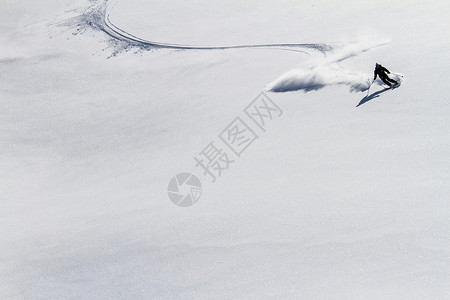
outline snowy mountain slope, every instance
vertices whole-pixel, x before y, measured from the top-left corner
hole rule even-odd
[[[308,48],[296,48],[307,53],[271,48],[212,50],[184,50],[126,47],[101,31],[88,29],[83,34],[71,35],[80,23],[70,27],[57,25],[76,18],[95,2],[79,1],[2,2],[0,59],[1,149],[0,164],[0,295],[4,298],[204,298],[436,299],[449,297],[449,190],[448,85],[449,57],[447,5],[446,1],[427,3],[416,1],[339,3],[308,1],[209,2],[135,1],[110,2],[109,18],[115,26],[141,39],[164,43],[207,47],[233,45],[279,44],[332,44],[334,51],[326,55]],[[398,89],[383,93],[358,107],[366,92],[353,92],[341,85],[327,85],[314,92],[267,93],[283,110],[254,144],[213,184],[192,159],[209,143],[266,87],[291,70],[305,70],[334,60],[333,56],[353,45],[358,46],[354,55],[338,63],[338,69],[371,77],[375,61],[405,75],[405,83]],[[170,178],[180,172],[193,172],[203,183],[202,199],[191,208],[179,208],[169,201],[166,188]],[[386,43],[363,53],[361,45]]]

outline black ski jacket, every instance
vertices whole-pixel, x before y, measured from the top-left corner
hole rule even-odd
[[[376,79],[377,75],[381,77],[380,78],[386,77],[387,76],[386,73],[389,74],[390,74],[389,70],[388,70],[382,66],[380,65],[376,66],[376,67],[374,71],[374,80]]]

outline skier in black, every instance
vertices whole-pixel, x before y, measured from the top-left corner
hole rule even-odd
[[[386,84],[391,87],[393,85],[391,84],[397,85],[398,83],[398,82],[390,78],[389,78],[387,74],[390,74],[389,70],[388,70],[381,65],[377,63],[374,71],[374,81],[378,75],[382,81]]]

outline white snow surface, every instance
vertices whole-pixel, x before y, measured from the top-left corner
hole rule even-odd
[[[119,298],[164,299],[450,299],[450,93],[449,1],[238,1],[164,1],[120,0],[107,2],[85,1],[21,1],[5,0],[0,3],[0,289],[1,299],[115,299]],[[253,144],[213,184],[193,160],[212,140],[219,144],[218,134],[263,90],[284,111],[280,117],[274,118]],[[201,198],[194,206],[181,208],[168,199],[167,186],[172,176],[182,172],[194,173],[204,185]],[[376,62],[405,77],[402,87],[388,91],[375,83],[365,97]]]

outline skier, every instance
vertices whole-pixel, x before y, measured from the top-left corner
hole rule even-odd
[[[389,70],[388,70],[381,65],[377,63],[376,64],[374,72],[374,81],[378,75],[382,81],[390,87],[394,84],[394,86],[398,85],[398,82],[390,78],[389,78],[387,74],[390,74]]]

